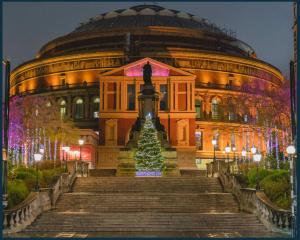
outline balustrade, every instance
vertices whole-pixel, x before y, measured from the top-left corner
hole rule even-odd
[[[226,165],[223,160],[222,164],[219,161],[219,167],[217,167],[218,162],[207,164],[207,175],[212,177],[215,173],[212,171],[217,171],[218,176],[224,189],[224,191],[233,193],[236,197],[239,203],[240,209],[244,211],[256,214],[262,223],[269,229],[275,232],[289,233],[290,234],[292,230],[292,218],[291,211],[285,210],[278,207],[272,203],[262,190],[258,190],[250,188],[243,188],[238,181],[237,178],[226,171]]]
[[[13,208],[11,209],[4,210],[3,217],[3,235],[18,232],[24,229],[34,221],[38,215],[40,215],[43,211],[48,210],[55,207],[56,202],[60,195],[65,192],[70,191],[72,186],[74,183],[77,176],[76,170],[71,172],[73,173],[68,174],[64,173],[60,176],[56,183],[50,188],[41,188],[39,192],[31,192],[27,198],[22,202]],[[88,168],[88,164],[83,162],[82,161],[83,172],[85,176],[87,176]]]

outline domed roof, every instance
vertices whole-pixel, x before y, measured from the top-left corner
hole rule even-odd
[[[95,17],[89,19],[89,21],[85,23],[81,23],[81,25],[73,31],[73,33],[102,30],[104,28],[133,28],[151,26],[158,26],[177,27],[197,29],[207,30],[213,32],[220,33],[224,33],[216,25],[211,23],[207,20],[185,12],[163,8],[164,7],[153,5],[140,5],[124,9],[116,10],[95,16]]]

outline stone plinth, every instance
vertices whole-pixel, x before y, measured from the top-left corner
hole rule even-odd
[[[165,159],[166,170],[165,171],[165,176],[180,176],[180,172],[178,168],[177,159],[177,153],[175,149],[171,149],[162,152],[162,155]]]
[[[120,153],[119,151],[118,162],[119,162],[117,170],[117,176],[135,176],[135,168],[134,153],[129,149],[121,149]]]

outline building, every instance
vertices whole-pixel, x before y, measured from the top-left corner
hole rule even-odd
[[[117,167],[117,157],[120,148],[125,146],[129,138],[129,133],[138,113],[137,97],[142,85],[142,67],[148,60],[153,68],[153,81],[156,91],[160,93],[159,114],[161,121],[165,127],[170,144],[177,149],[179,168],[205,168],[205,163],[212,160],[214,149],[212,139],[218,140],[215,148],[217,157],[224,157],[223,149],[228,144],[236,148],[235,153],[238,157],[244,147],[247,151],[254,145],[263,153],[269,150],[265,137],[250,123],[252,119],[257,119],[255,108],[237,107],[246,96],[250,98],[261,95],[264,99],[267,93],[279,90],[284,82],[281,72],[270,64],[258,59],[254,50],[247,44],[237,39],[232,32],[219,28],[205,19],[183,12],[152,5],[141,5],[126,9],[116,10],[93,17],[70,33],[49,42],[42,47],[35,58],[17,67],[11,74],[11,95],[52,95],[56,97],[62,113],[70,116],[81,130],[81,134],[85,141],[83,148],[83,160],[91,162],[91,167],[112,169]]]

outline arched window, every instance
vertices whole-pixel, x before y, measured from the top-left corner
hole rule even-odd
[[[84,107],[83,100],[80,98],[76,100],[75,105],[75,119],[80,119],[84,117]]]
[[[101,98],[98,97],[94,98],[92,105],[92,108],[93,118],[99,118],[99,113],[100,103],[100,99]]]
[[[230,121],[234,121],[236,117],[235,112],[235,108],[233,103],[231,102],[230,101],[228,108],[228,120]]]
[[[202,118],[203,117],[202,106],[202,101],[199,99],[198,98],[195,102],[196,117],[198,119]]]
[[[219,119],[220,115],[220,111],[219,100],[215,98],[213,99],[212,100],[211,105],[212,119]]]
[[[60,116],[62,120],[65,116],[66,114],[66,101],[65,100],[61,100],[60,103]]]

